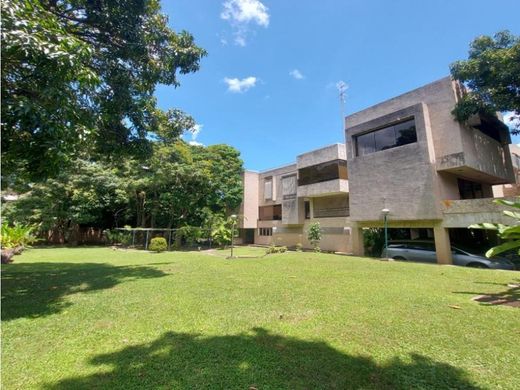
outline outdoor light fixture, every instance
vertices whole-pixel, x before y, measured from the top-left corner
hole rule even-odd
[[[384,219],[384,237],[385,243],[384,248],[385,252],[385,256],[388,260],[387,248],[388,250],[388,234],[387,217],[390,212],[390,210],[386,208],[385,208],[380,211],[382,212]]]
[[[237,215],[234,214],[230,216],[230,217],[232,221],[231,242],[231,253],[230,258],[233,258],[233,247],[234,247],[233,243],[235,226],[237,219]]]

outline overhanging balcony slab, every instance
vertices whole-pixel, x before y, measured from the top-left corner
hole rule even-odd
[[[349,192],[348,180],[340,179],[331,180],[307,185],[298,186],[297,193],[298,198],[306,197],[311,197],[326,196],[340,194],[345,194]]]

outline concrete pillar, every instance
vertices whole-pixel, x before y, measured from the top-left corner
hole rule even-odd
[[[352,253],[357,256],[364,256],[364,245],[363,232],[362,228],[356,226],[352,226],[354,227],[351,227],[351,235]]]
[[[448,229],[441,227],[434,227],[434,235],[437,263],[442,264],[452,264],[452,255],[451,246]]]

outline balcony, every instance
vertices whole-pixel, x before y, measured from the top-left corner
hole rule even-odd
[[[504,215],[503,211],[510,208],[494,203],[495,198],[482,198],[480,199],[450,200],[444,200],[442,203],[442,210],[444,217],[443,222],[443,226],[448,228],[467,227],[472,224],[488,222],[493,223],[511,224],[515,220]],[[514,200],[516,198],[503,198],[501,199]]]

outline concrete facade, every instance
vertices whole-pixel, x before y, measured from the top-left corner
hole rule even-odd
[[[278,220],[257,220],[255,242],[260,244],[295,245],[311,246],[306,239],[306,229],[311,222],[319,221],[324,232],[320,247],[325,250],[363,254],[363,227],[383,227],[382,209],[389,209],[388,222],[390,228],[428,228],[435,239],[438,263],[451,263],[451,256],[449,228],[466,228],[470,223],[489,222],[503,222],[502,209],[489,199],[501,186],[516,182],[512,162],[515,158],[509,150],[510,139],[507,127],[496,117],[477,117],[465,124],[457,123],[450,112],[464,91],[461,85],[447,77],[422,87],[345,117],[345,144],[335,144],[297,156],[295,164],[250,175],[252,191],[245,196],[243,201],[259,207],[279,205],[281,212]],[[520,170],[520,148],[518,148],[518,165]],[[258,187],[258,197],[253,196]]]

